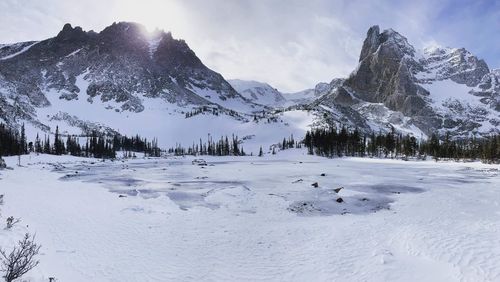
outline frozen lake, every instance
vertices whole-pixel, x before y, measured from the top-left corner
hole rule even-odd
[[[25,160],[29,165],[0,173],[0,185],[6,200],[1,213],[21,217],[24,225],[8,232],[0,231],[1,247],[14,241],[26,231],[36,232],[38,241],[43,245],[40,265],[27,275],[37,282],[52,276],[64,281],[352,281],[500,281],[500,179],[498,166],[475,163],[443,163],[349,158],[328,159],[305,155],[302,151],[291,150],[274,156],[258,157],[207,157],[208,166],[191,165],[192,158],[146,159],[106,162],[65,157],[35,156]],[[7,162],[16,163],[14,157]]]

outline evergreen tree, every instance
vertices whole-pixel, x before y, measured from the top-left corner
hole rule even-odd
[[[39,134],[37,133],[35,141],[35,152],[38,153],[43,153],[43,148],[42,150],[41,142],[39,136]]]
[[[24,122],[21,127],[20,145],[19,151],[19,155],[28,153],[27,152],[27,144],[25,132],[25,129]]]
[[[51,151],[50,140],[48,136],[46,135],[45,134],[45,139],[43,152],[46,154],[50,154],[52,153]]]

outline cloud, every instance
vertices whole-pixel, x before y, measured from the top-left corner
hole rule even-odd
[[[314,0],[270,0],[264,1],[242,0],[229,1],[223,0],[178,0],[164,1],[158,0],[66,1],[50,0],[46,1],[28,0],[23,1],[3,0],[0,4],[0,42],[11,42],[42,39],[54,36],[66,21],[87,29],[101,30],[112,22],[125,20],[141,22],[151,29],[155,27],[171,31],[176,38],[184,38],[206,65],[229,78],[251,79],[267,82],[283,91],[295,91],[312,87],[320,81],[328,81],[336,77],[345,77],[355,68],[366,31],[371,25],[378,24],[382,29],[393,28],[405,36],[419,49],[425,46],[430,42],[446,46],[465,47],[495,67],[500,67],[500,38],[497,33],[500,28],[500,2],[481,0],[410,1]]]

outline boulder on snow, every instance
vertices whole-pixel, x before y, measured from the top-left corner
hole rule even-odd
[[[320,177],[321,176],[326,176],[326,173],[321,173]]]
[[[314,188],[318,188],[319,186],[320,185],[316,182],[310,185],[314,187]]]
[[[339,193],[343,188],[344,187],[340,187],[332,190],[336,193]]]
[[[341,203],[342,203],[345,201],[340,197],[336,199],[336,202]]]

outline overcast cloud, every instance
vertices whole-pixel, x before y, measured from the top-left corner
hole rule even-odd
[[[313,87],[317,82],[328,81],[336,77],[345,77],[355,68],[366,31],[371,25],[378,24],[383,29],[392,28],[406,36],[415,47],[420,48],[432,44],[455,47],[464,47],[485,60],[491,68],[500,68],[500,1],[463,1],[392,1],[270,0],[243,0],[239,1],[217,0],[183,0],[175,1],[145,0],[139,1],[123,0],[104,1],[92,0],[86,1],[50,0],[46,1],[28,0],[0,0],[0,42],[5,43],[43,39],[55,36],[66,22],[80,26],[85,30],[99,31],[115,21],[136,21],[144,24],[150,29],[157,27],[173,33],[174,37],[185,39],[205,64],[228,78],[249,79],[268,82],[282,91],[296,91]]]

